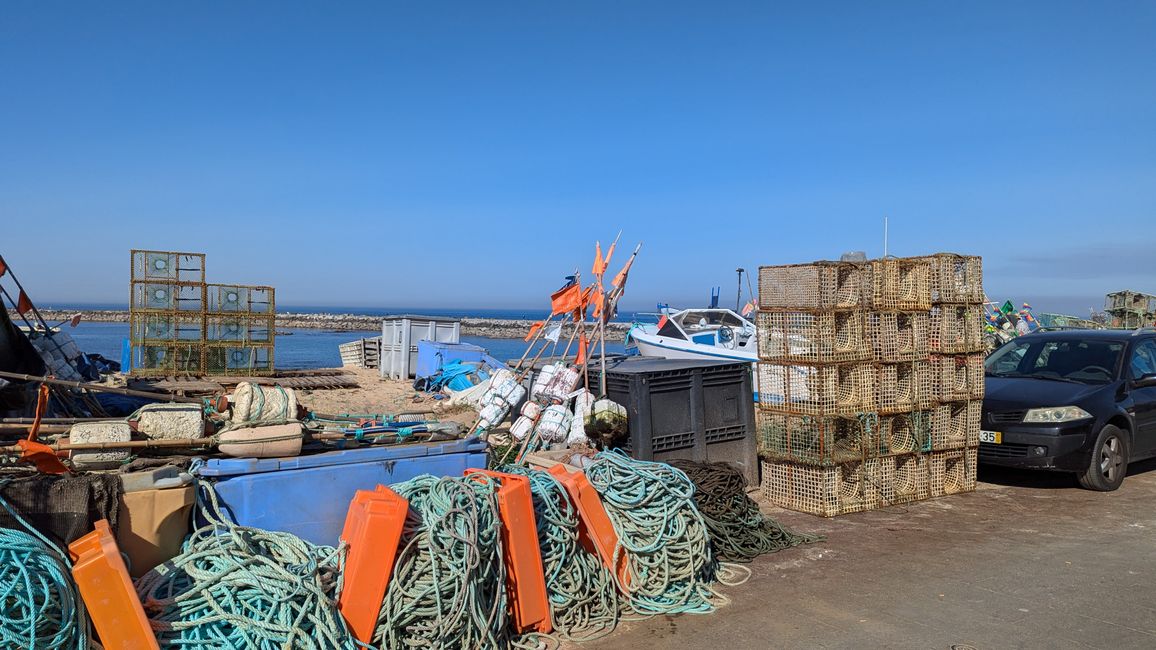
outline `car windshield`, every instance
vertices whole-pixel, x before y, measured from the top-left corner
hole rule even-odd
[[[1087,340],[1058,340],[1035,336],[1027,336],[1012,340],[994,352],[985,362],[986,373],[990,376],[1003,377],[1026,377],[1040,379],[1094,384],[1111,382],[1115,376],[1124,343],[1115,341]]]

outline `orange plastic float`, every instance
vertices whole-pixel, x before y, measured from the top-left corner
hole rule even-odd
[[[618,536],[601,502],[600,497],[583,472],[571,470],[561,464],[551,465],[547,471],[563,485],[578,510],[580,524],[579,541],[587,551],[600,557],[604,565],[612,572],[616,572],[623,587],[629,585],[625,554],[619,555],[617,568],[615,564],[615,551],[618,546]]]
[[[484,475],[498,479],[500,486],[497,494],[502,524],[502,538],[504,558],[507,569],[507,588],[516,631],[521,632],[532,630],[546,634],[553,630],[534,512],[529,477],[478,469],[467,469],[464,475]]]
[[[350,504],[341,538],[349,547],[343,575],[344,585],[338,604],[339,608],[355,637],[365,644],[371,643],[378,617],[391,575],[408,510],[408,501],[385,487],[378,484],[376,490],[358,490]]]
[[[73,565],[72,574],[103,647],[130,650],[159,648],[125,565],[107,520],[95,522],[95,530],[69,545]]]

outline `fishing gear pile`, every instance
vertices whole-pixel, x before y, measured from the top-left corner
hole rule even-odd
[[[497,482],[484,474],[450,479],[424,475],[391,486],[392,490],[409,502],[409,508],[400,543],[400,550],[378,619],[373,641],[376,648],[504,648],[510,644],[506,592],[506,571],[503,560],[500,534],[501,524],[496,496]]]
[[[72,579],[70,567],[60,549],[28,524],[4,499],[0,497],[0,504],[25,530],[0,528],[0,601],[3,605],[0,615],[0,646],[7,648],[32,648],[50,650],[84,650],[89,645],[89,625],[83,602]]]
[[[825,539],[821,536],[795,533],[760,512],[758,506],[745,492],[746,485],[742,473],[726,463],[697,462],[688,460],[671,460],[670,465],[684,472],[696,487],[695,502],[706,524],[714,548],[720,559],[738,562],[748,562],[759,555]]]
[[[139,578],[135,587],[161,647],[300,648],[310,650],[355,649],[355,643],[333,600],[339,579],[341,550],[311,544],[291,534],[234,525],[222,516],[214,489],[204,482],[198,484],[197,510],[210,524],[193,532],[183,545],[181,554]]]
[[[572,641],[589,641],[609,634],[618,624],[620,607],[614,578],[597,557],[581,548],[578,542],[578,513],[566,490],[550,473],[517,465],[504,465],[499,471],[528,477],[531,488],[536,525],[552,619],[555,630],[560,636]]]
[[[711,548],[706,525],[694,502],[694,485],[683,472],[666,464],[635,460],[619,452],[599,452],[586,471],[586,476],[600,496],[619,539],[616,561],[620,553],[626,553],[626,578],[615,576],[632,609],[640,615],[713,612],[721,596],[709,585],[717,579],[718,565]]]

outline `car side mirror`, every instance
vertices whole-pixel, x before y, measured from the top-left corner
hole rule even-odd
[[[1139,388],[1152,386],[1156,386],[1156,373],[1150,373],[1144,375],[1133,382],[1134,387]]]

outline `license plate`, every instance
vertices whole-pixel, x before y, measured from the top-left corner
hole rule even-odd
[[[1002,444],[1002,432],[981,430],[979,433],[979,441],[985,443],[998,444]]]

